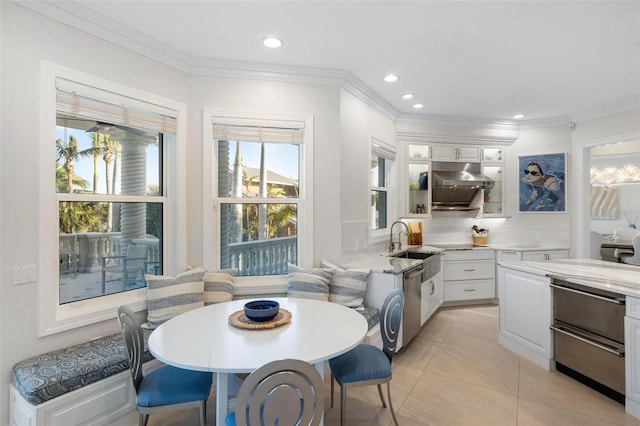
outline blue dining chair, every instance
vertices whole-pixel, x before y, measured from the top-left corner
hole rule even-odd
[[[331,404],[333,408],[334,380],[340,384],[341,390],[341,426],[345,424],[346,401],[347,389],[351,387],[371,385],[377,385],[379,394],[383,407],[386,407],[381,385],[386,382],[390,409],[395,425],[399,425],[393,409],[390,390],[390,383],[392,376],[392,362],[396,349],[404,305],[404,295],[400,289],[395,289],[386,297],[381,310],[380,327],[383,343],[383,350],[375,346],[362,343],[346,353],[329,360],[331,371]]]
[[[304,361],[295,359],[284,359],[270,362],[252,372],[245,380],[238,391],[235,412],[228,414],[225,420],[226,426],[246,426],[250,425],[273,426],[297,426],[318,425],[323,416],[324,400],[324,383],[321,375],[314,366]]]
[[[182,369],[167,365],[157,368],[143,376],[142,369],[142,357],[144,349],[143,331],[132,310],[125,306],[119,306],[118,311],[118,319],[128,356],[133,383],[136,394],[136,403],[139,414],[139,426],[147,425],[149,415],[162,412],[194,408],[198,407],[200,412],[200,426],[206,426],[206,403],[212,387],[212,373]]]

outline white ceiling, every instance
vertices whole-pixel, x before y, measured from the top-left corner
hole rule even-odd
[[[283,1],[120,1],[88,0],[66,1],[15,0],[20,4],[189,72],[214,75],[219,74],[247,76],[254,73],[262,78],[293,79],[292,75],[301,75],[320,81],[341,81],[344,86],[360,91],[397,117],[412,117],[416,112],[411,105],[417,101],[425,105],[418,113],[425,116],[510,120],[515,113],[526,113],[526,120],[546,120],[602,114],[628,109],[640,102],[640,1],[498,1]],[[267,35],[277,35],[285,41],[279,50],[263,48],[260,40]],[[393,84],[382,81],[386,73],[396,73],[401,79]],[[400,96],[406,92],[415,93],[414,101],[405,101]]]

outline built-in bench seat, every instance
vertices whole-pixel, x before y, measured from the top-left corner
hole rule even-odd
[[[368,330],[372,330],[379,323],[380,317],[380,310],[376,308],[365,307],[363,308],[359,308],[355,310],[362,315],[367,320],[368,326]]]
[[[88,342],[36,356],[20,362],[15,365],[13,371],[13,385],[26,401],[32,404],[37,405],[66,393],[129,369],[129,364],[123,339],[121,333],[111,335],[92,340]],[[146,343],[152,330],[145,330],[145,347],[144,358],[145,362],[151,360],[152,356],[149,352]]]
[[[13,370],[13,380],[10,391],[10,418],[13,426],[60,424],[70,425],[89,424],[97,424],[130,425],[136,422],[135,396],[132,387],[128,358],[121,333],[99,338],[80,344],[36,356],[17,363]],[[152,330],[145,330],[145,369],[155,368],[160,363],[154,360],[148,349],[147,342]]]

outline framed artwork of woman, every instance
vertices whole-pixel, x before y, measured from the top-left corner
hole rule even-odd
[[[519,212],[566,212],[566,153],[518,156],[519,166]]]

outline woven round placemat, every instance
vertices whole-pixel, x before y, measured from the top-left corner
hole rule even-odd
[[[290,322],[292,315],[287,309],[280,308],[278,314],[271,320],[262,322],[258,322],[248,319],[245,315],[243,310],[237,311],[229,316],[229,324],[237,328],[254,330],[269,329],[281,326]]]

